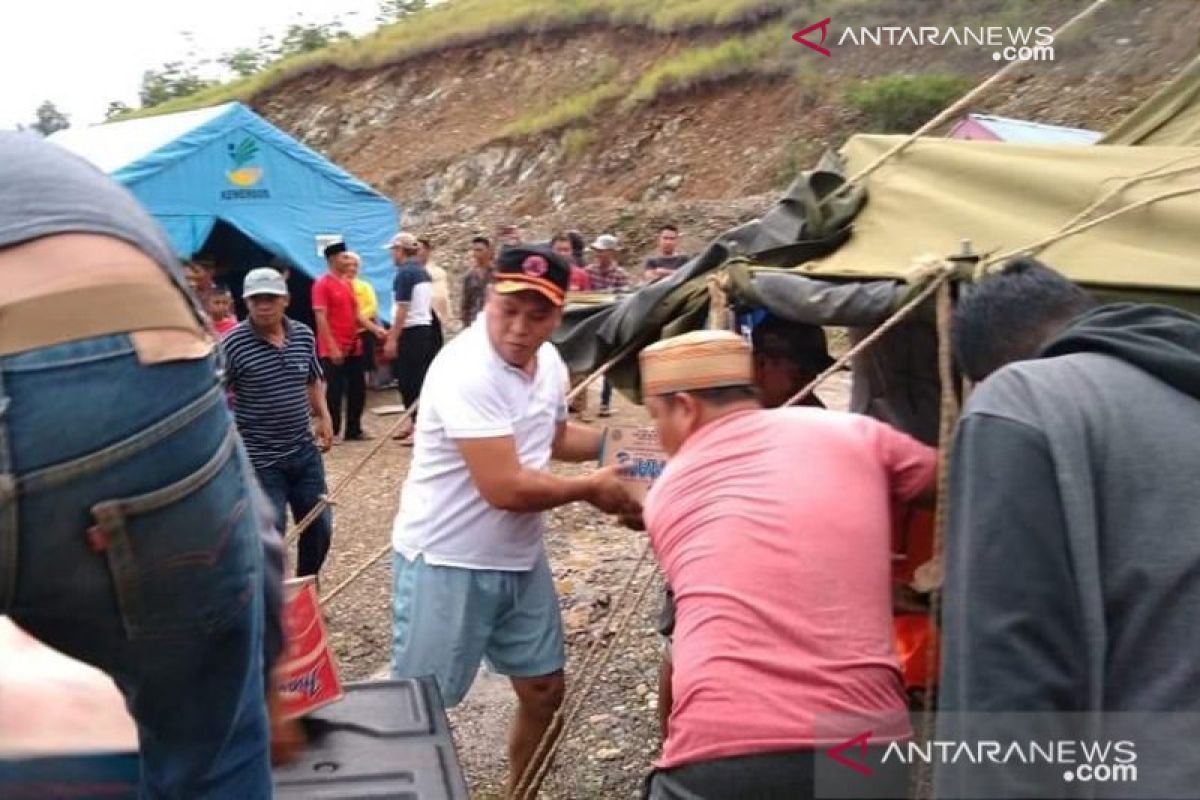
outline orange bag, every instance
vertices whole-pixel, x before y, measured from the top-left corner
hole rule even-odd
[[[937,672],[940,667],[939,634],[926,613],[897,612],[894,618],[895,644],[901,666],[905,690],[922,689],[937,682]],[[896,585],[910,584],[917,568],[932,559],[935,517],[932,510],[898,506],[894,510],[892,579]],[[932,651],[932,683],[930,683],[930,655]]]

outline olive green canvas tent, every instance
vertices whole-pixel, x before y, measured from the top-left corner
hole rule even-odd
[[[902,141],[903,137],[854,136],[842,151],[842,164],[803,174],[763,217],[722,235],[675,275],[610,304],[571,306],[554,338],[573,372],[588,373],[615,356],[623,356],[610,375],[626,394],[637,397],[637,349],[656,339],[705,326],[710,304],[710,278],[720,273],[725,279],[727,301],[735,307],[763,309],[794,322],[847,327],[860,334],[878,326],[894,312],[910,288],[904,282],[915,257],[925,254],[952,256],[967,239],[978,253],[993,256],[1022,251],[1048,239],[1056,239],[1036,255],[1106,300],[1152,300],[1200,311],[1200,261],[1196,254],[1196,233],[1200,212],[1200,147],[1027,145],[938,139],[918,139],[871,174],[862,186],[840,192],[846,174],[854,174]],[[873,357],[857,363],[852,409],[885,419],[929,442],[936,438],[937,388],[931,314],[913,317],[882,342]]]
[[[1200,146],[1200,56],[1172,81],[1138,108],[1102,139],[1099,144],[1124,145],[1177,146]]]
[[[969,239],[977,252],[991,254],[1014,253],[1061,232],[1091,206],[1090,219],[1172,192],[1193,189],[1197,192],[1152,202],[1051,244],[1038,255],[1081,285],[1117,291],[1200,292],[1200,261],[1197,257],[1197,222],[1200,218],[1200,147],[1088,147],[1019,145],[929,138],[918,140],[868,178],[869,201],[854,221],[850,240],[826,258],[799,267],[807,274],[842,277],[902,278],[914,257],[927,253],[946,256],[957,251],[961,239]],[[854,173],[903,140],[899,137],[855,136],[846,146],[847,172]]]

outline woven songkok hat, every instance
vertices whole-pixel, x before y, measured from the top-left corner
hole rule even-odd
[[[642,350],[640,356],[642,394],[647,397],[675,393],[729,387],[754,385],[754,371],[751,348],[744,338],[728,331],[697,331],[663,340]]]

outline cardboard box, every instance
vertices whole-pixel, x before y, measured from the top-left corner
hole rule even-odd
[[[624,481],[636,498],[643,501],[651,486],[666,466],[667,457],[661,446],[656,430],[652,427],[623,428],[615,427],[607,430],[601,453],[601,466],[620,465],[627,467],[630,474]]]
[[[293,719],[342,699],[344,694],[333,655],[329,647],[314,580],[310,577],[285,581],[284,629],[287,645],[276,672],[284,719]]]

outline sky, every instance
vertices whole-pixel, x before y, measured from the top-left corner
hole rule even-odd
[[[0,29],[6,33],[0,52],[0,129],[33,122],[37,106],[49,99],[70,117],[72,127],[101,122],[110,101],[119,100],[136,108],[142,72],[176,60],[190,61],[188,52],[195,52],[197,59],[214,58],[239,47],[256,45],[262,33],[278,34],[295,20],[318,24],[337,18],[352,33],[360,34],[374,28],[378,0],[151,0],[0,0]],[[191,44],[182,33],[191,32]],[[222,68],[213,66],[214,76]]]

